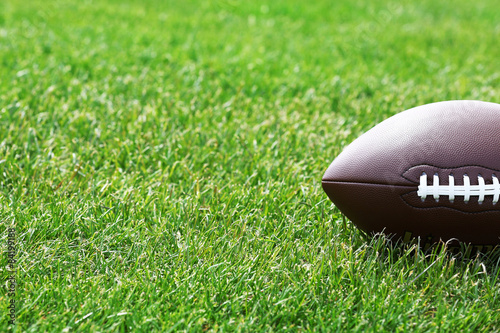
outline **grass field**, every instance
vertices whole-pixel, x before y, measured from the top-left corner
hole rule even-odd
[[[476,99],[500,103],[500,12],[496,1],[315,1],[160,1],[106,0],[101,1],[3,0],[0,4],[0,223],[2,286],[0,290],[0,331],[33,332],[228,332],[328,331],[361,332],[500,332],[500,271],[497,259],[481,256],[466,262],[438,249],[431,254],[388,245],[383,238],[368,239],[340,214],[321,190],[320,179],[331,161],[351,141],[378,122],[405,109],[427,103],[453,99]],[[17,248],[16,326],[8,325],[7,264],[7,227],[15,227]]]

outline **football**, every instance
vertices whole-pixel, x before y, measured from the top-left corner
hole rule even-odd
[[[339,210],[359,228],[369,233],[383,233],[394,239],[428,245],[441,241],[471,244],[478,250],[490,250],[500,243],[500,105],[481,101],[446,101],[420,106],[397,114],[383,121],[356,139],[337,156],[325,172],[322,181],[324,191]]]

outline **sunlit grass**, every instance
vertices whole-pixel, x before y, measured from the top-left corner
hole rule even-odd
[[[4,1],[0,5],[0,203],[2,250],[6,243],[6,226],[14,224],[19,238],[17,332],[106,331],[374,331],[500,331],[498,264],[495,256],[464,261],[438,249],[431,254],[389,245],[383,238],[367,239],[333,207],[320,187],[321,177],[331,160],[351,141],[378,122],[402,110],[430,102],[454,99],[477,99],[499,103],[500,13],[494,0],[481,2],[391,1],[365,3],[353,1],[156,1]],[[0,331],[8,330],[6,285],[0,293]]]

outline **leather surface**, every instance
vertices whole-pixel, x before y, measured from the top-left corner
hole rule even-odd
[[[477,165],[492,169],[500,170],[500,104],[475,101],[449,101],[430,104],[407,110],[387,119],[366,132],[344,149],[332,163],[323,176],[323,180],[383,184],[406,185],[412,183],[402,176],[410,167],[420,165],[432,165],[442,168],[452,168],[467,165]]]
[[[323,188],[335,205],[360,228],[368,232],[383,232],[403,237],[409,233],[414,236],[418,236],[435,241],[455,238],[467,243],[490,245],[500,243],[500,202],[494,205],[491,196],[486,196],[482,204],[478,204],[478,198],[473,196],[467,204],[462,197],[456,197],[453,202],[442,196],[437,203],[431,195],[423,203],[416,193],[422,172],[426,172],[428,185],[432,184],[434,174],[438,174],[440,185],[448,185],[448,175],[453,174],[456,185],[463,185],[463,175],[468,174],[472,185],[477,185],[479,173],[484,179],[486,184],[491,184],[493,173],[500,179],[500,104],[476,101],[451,101],[425,105],[402,112],[382,122],[351,143],[332,163],[323,176]]]

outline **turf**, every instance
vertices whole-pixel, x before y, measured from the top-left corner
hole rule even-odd
[[[454,99],[475,99],[500,103],[499,61],[500,15],[496,1],[327,1],[159,1],[107,0],[99,1],[5,0],[0,3],[0,237],[3,254],[7,247],[7,225],[17,228],[17,325],[10,328],[17,332],[255,332],[264,331],[438,332],[500,331],[500,265],[495,257],[479,256],[466,261],[440,249],[430,253],[389,245],[383,238],[366,238],[332,205],[321,190],[320,179],[328,164],[350,141],[380,121],[407,108],[431,102]],[[8,330],[6,283],[0,290],[0,331]],[[7,255],[0,259],[3,279],[6,275]]]

